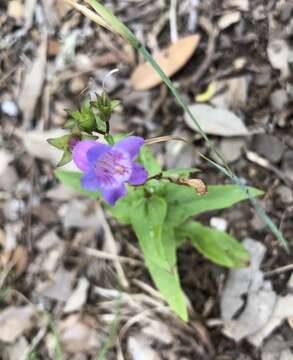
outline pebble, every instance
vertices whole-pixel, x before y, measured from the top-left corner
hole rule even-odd
[[[284,185],[280,185],[276,191],[276,192],[280,197],[283,203],[288,204],[292,202],[293,202],[293,193],[291,189]]]
[[[14,101],[10,100],[6,100],[2,102],[1,107],[2,112],[7,115],[11,117],[16,117],[18,114],[18,109]]]
[[[293,151],[291,150],[288,150],[284,156],[283,161],[283,169],[288,176],[289,178],[293,180]]]
[[[284,89],[277,89],[272,93],[270,98],[271,106],[272,106],[274,110],[278,110],[279,111],[284,109],[288,102],[288,98],[287,93]]]
[[[245,145],[245,140],[241,138],[232,138],[230,139],[222,139],[220,145],[220,151],[226,161],[231,162],[233,162],[239,159],[242,153],[242,151]]]
[[[284,146],[282,142],[277,138],[274,136],[266,134],[259,134],[254,137],[253,142],[253,148],[258,154],[263,156],[271,162],[276,163],[280,161],[283,155],[284,150]]]
[[[218,230],[222,231],[226,231],[228,226],[228,224],[226,220],[222,218],[216,217],[212,217],[210,220],[210,226]]]

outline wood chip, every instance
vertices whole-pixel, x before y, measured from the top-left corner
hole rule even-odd
[[[185,65],[192,55],[197,47],[201,37],[197,34],[196,35],[188,36],[181,39],[156,55],[155,54],[154,58],[166,74],[169,77],[173,75],[180,69]],[[162,81],[160,77],[152,67],[147,63],[143,63],[136,68],[132,74],[131,79],[131,83],[133,87],[137,90],[147,90],[152,88],[161,83]]]
[[[34,115],[34,111],[39,97],[40,97],[41,92],[45,78],[46,63],[47,57],[47,40],[45,36],[38,49],[36,57],[32,64],[31,68],[26,71],[23,83],[18,100],[18,104],[23,114],[23,127],[27,128]]]

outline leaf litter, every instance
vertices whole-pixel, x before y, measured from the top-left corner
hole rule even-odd
[[[127,228],[121,228],[106,216],[107,227],[100,225],[96,209],[78,195],[58,185],[53,175],[53,166],[59,159],[59,153],[52,154],[46,150],[47,131],[63,125],[65,118],[64,109],[78,106],[83,97],[93,89],[101,88],[105,74],[113,69],[113,64],[121,70],[107,86],[124,102],[112,126],[118,131],[134,131],[149,138],[180,132],[189,140],[188,150],[173,141],[164,146],[153,145],[163,166],[172,163],[201,168],[209,182],[222,182],[221,178],[202,162],[196,152],[206,153],[207,149],[193,129],[187,127],[181,114],[169,94],[157,85],[142,92],[135,92],[127,85],[136,61],[134,52],[122,59],[127,50],[122,42],[110,34],[104,35],[62,1],[41,2],[28,0],[14,2],[22,5],[23,17],[15,10],[14,16],[7,17],[6,5],[0,6],[1,32],[1,65],[0,86],[1,146],[5,153],[0,184],[1,206],[0,217],[5,240],[1,256],[10,248],[5,267],[1,266],[1,313],[13,306],[22,308],[23,297],[17,303],[5,288],[13,287],[30,301],[49,312],[59,331],[59,340],[65,359],[86,358],[95,359],[107,338],[113,321],[117,321],[117,307],[121,296],[119,326],[114,338],[121,342],[121,351],[126,358],[129,338],[133,338],[150,353],[166,359],[238,359],[243,358],[269,360],[264,356],[284,356],[278,345],[288,354],[292,330],[291,299],[292,289],[285,287],[290,272],[267,278],[258,267],[258,278],[251,282],[256,288],[254,293],[249,286],[243,296],[250,300],[242,304],[231,321],[239,321],[237,335],[242,336],[252,329],[251,323],[243,330],[244,320],[253,317],[252,306],[262,306],[266,295],[277,298],[269,319],[258,332],[238,342],[207,327],[210,317],[219,316],[217,306],[222,290],[221,286],[226,273],[221,269],[212,266],[187,247],[180,250],[179,268],[183,275],[183,287],[190,303],[191,321],[187,326],[176,319],[156,293],[141,262],[121,262],[122,270],[129,283],[129,290],[121,291],[114,262],[124,257],[141,259],[141,255]],[[217,109],[224,109],[238,118],[235,122],[225,122],[213,137],[241,177],[268,191],[263,203],[290,239],[292,235],[292,190],[280,178],[257,165],[246,161],[244,153],[253,148],[253,142],[260,143],[259,138],[242,134],[229,137],[222,135],[231,132],[230,126],[235,125],[239,134],[239,118],[241,132],[252,135],[251,126],[258,126],[267,136],[265,146],[257,146],[255,151],[288,174],[292,173],[292,126],[291,51],[290,8],[281,1],[255,8],[246,0],[228,0],[222,4],[216,1],[195,2],[192,16],[187,1],[177,2],[177,14],[179,41],[187,36],[201,36],[200,42],[187,50],[189,58],[178,50],[171,66],[179,65],[175,57],[185,56],[185,62],[176,71],[176,84],[190,105],[211,83],[213,88],[201,101],[213,109],[213,121],[217,121]],[[147,2],[124,0],[117,12],[152,51],[169,48],[168,4]],[[270,269],[290,263],[290,258],[277,247],[264,228],[255,228],[254,222],[249,221],[251,213],[245,207],[225,213],[228,229],[242,239],[251,234],[268,248],[261,268]],[[35,351],[39,359],[55,359],[56,336],[37,322],[32,325],[28,320],[28,326],[8,345],[1,348],[0,357],[9,352],[9,360],[34,347],[35,337],[40,336]],[[203,18],[209,19],[215,29],[220,19],[223,27],[216,35],[215,49],[209,53]],[[82,248],[100,249],[103,254],[110,249],[104,228],[111,231],[116,253],[107,258],[89,256]],[[14,251],[20,247],[26,250],[29,260],[17,273],[15,264],[10,272]],[[281,28],[277,35],[266,32],[270,13]],[[277,137],[283,145],[282,151],[268,151],[271,136]],[[110,360],[117,358],[119,343],[112,345],[107,354]],[[192,82],[200,65],[208,60],[210,66]],[[32,98],[26,98],[25,82],[32,87]],[[189,17],[193,31],[188,33],[185,21]],[[48,49],[41,54],[46,32]],[[69,215],[71,205],[80,217]],[[22,107],[18,108],[17,94],[22,96]],[[257,345],[259,351],[247,346],[248,341]],[[38,68],[41,74],[35,78],[27,75],[37,73]],[[130,280],[137,277],[144,286]],[[80,94],[83,84],[91,85]],[[271,343],[276,336],[284,340]],[[110,0],[109,4],[116,10],[116,5]],[[21,124],[26,127],[19,135]],[[198,314],[203,314],[197,324]],[[258,324],[265,323],[264,316]],[[96,285],[107,289],[97,289]]]

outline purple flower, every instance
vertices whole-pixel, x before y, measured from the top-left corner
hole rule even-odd
[[[92,140],[87,140],[81,141],[73,148],[73,159],[78,168],[84,173],[81,179],[81,186],[87,190],[94,191],[99,190],[102,194],[104,198],[110,205],[114,205],[117,200],[125,195],[127,191],[125,184],[126,182],[132,185],[138,185],[142,184],[146,181],[148,174],[142,165],[134,162],[139,153],[140,149],[144,143],[143,137],[131,136],[121,140],[112,146],[96,142]]]

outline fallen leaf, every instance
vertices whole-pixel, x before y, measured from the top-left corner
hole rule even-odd
[[[262,350],[261,356],[261,360],[292,360],[293,358],[293,353],[290,351],[289,344],[286,344],[286,342],[281,335],[276,335],[270,339],[264,346]]]
[[[24,12],[25,24],[24,26],[26,30],[29,30],[31,27],[33,22],[33,18],[37,2],[37,0],[25,0],[24,7]]]
[[[66,270],[62,267],[60,267],[56,272],[55,276],[54,277],[53,283],[49,285],[46,289],[43,290],[42,295],[50,299],[59,301],[64,302],[71,296],[72,292],[72,287],[73,273]]]
[[[290,56],[290,50],[288,44],[285,40],[281,39],[275,39],[271,41],[270,41],[267,48],[267,54],[272,67],[276,69],[280,70],[282,79],[283,78],[287,78],[290,74],[289,60]]]
[[[17,0],[13,0],[8,3],[8,8],[7,12],[9,16],[14,18],[17,21],[19,21],[21,18],[23,14],[23,10],[21,1]]]
[[[227,137],[238,136],[245,136],[250,134],[248,130],[241,119],[232,112],[228,110],[224,109],[214,108],[208,105],[204,104],[194,104],[189,107],[191,112],[199,124],[201,128],[205,133],[215,135]],[[193,130],[198,131],[196,124],[193,121],[188,114],[185,114],[185,121],[188,126]]]
[[[25,132],[19,132],[18,135],[22,138],[26,151],[33,157],[40,159],[49,161],[53,166],[57,165],[62,155],[62,151],[57,149],[51,145],[47,142],[48,138],[54,138],[65,134],[64,130],[59,130],[44,131],[40,131],[36,130]]]
[[[241,13],[238,11],[234,11],[224,14],[223,17],[222,15],[218,21],[218,25],[219,29],[223,30],[240,21],[241,17]]]
[[[242,11],[248,11],[249,9],[249,0],[226,0],[223,4],[224,8],[234,8],[238,9]]]
[[[27,330],[31,329],[34,326],[36,313],[34,309],[30,306],[25,306],[19,307],[11,306],[0,312],[0,340],[4,342],[10,343],[14,342],[17,338]]]
[[[197,47],[200,39],[200,36],[196,34],[196,35],[189,36],[182,38],[175,43],[171,45],[154,56],[154,58],[163,70],[168,77],[172,76],[180,69],[185,65],[192,55]],[[149,63],[143,63],[137,67],[134,71],[131,76],[131,83],[133,87],[137,90],[146,90],[150,89],[154,87],[162,82],[161,78],[151,66]]]
[[[67,301],[64,308],[64,313],[68,313],[77,311],[81,309],[86,302],[87,298],[87,293],[90,285],[87,279],[85,278],[80,278],[76,287],[71,295]]]
[[[270,282],[263,279],[263,274],[259,269],[260,265],[265,253],[265,248],[262,244],[251,239],[247,239],[242,243],[251,254],[251,263],[249,267],[244,269],[236,269],[230,270],[228,279],[224,289],[221,301],[221,316],[224,322],[223,333],[236,341],[238,341],[259,331],[269,320],[273,311],[276,302],[277,296],[273,290]],[[240,309],[244,305],[243,311],[234,318],[236,314]],[[243,295],[248,297],[245,305]]]
[[[127,348],[132,360],[160,360],[161,358],[157,352],[153,349],[150,346],[147,341],[145,337],[137,335],[138,336],[132,336],[128,338],[127,344]]]
[[[95,350],[96,351],[101,347],[101,341],[96,330],[84,322],[82,320],[79,315],[72,315],[65,319],[61,321],[59,327],[60,339],[62,348],[65,352],[72,353],[83,353]]]
[[[259,331],[249,337],[247,340],[255,346],[260,346],[266,337],[267,337],[279,326],[287,319],[293,315],[293,294],[289,294],[283,297],[279,295],[273,312],[270,317],[269,321],[267,322],[263,328],[259,329]]]
[[[239,76],[234,78],[219,80],[214,82],[215,91],[216,95],[211,98],[210,103],[216,107],[231,109],[237,109],[243,107],[247,103],[249,83],[249,79],[248,76]]]
[[[63,224],[65,229],[74,228],[95,228],[97,225],[97,214],[95,210],[89,211],[89,207],[92,202],[84,200],[78,200],[76,199],[62,206],[59,211],[59,215],[63,218]]]
[[[20,245],[17,245],[15,249],[6,251],[0,253],[0,266],[3,267],[7,267],[8,265],[9,264],[18,276],[22,274],[25,270],[27,266],[28,262],[28,256],[26,248]]]
[[[10,162],[13,160],[13,154],[9,152],[4,149],[0,149],[0,176],[4,175]]]
[[[23,359],[23,355],[27,350],[29,348],[29,344],[25,337],[23,336],[19,337],[16,342],[12,344],[5,346],[5,352],[7,353],[8,357],[9,360],[18,360]]]
[[[26,128],[28,127],[30,122],[34,115],[34,111],[39,97],[42,89],[45,78],[46,63],[47,57],[47,39],[48,38],[44,37],[39,47],[37,52],[36,57],[31,66],[31,68],[26,71],[21,89],[18,100],[18,104],[23,114],[23,127]]]

